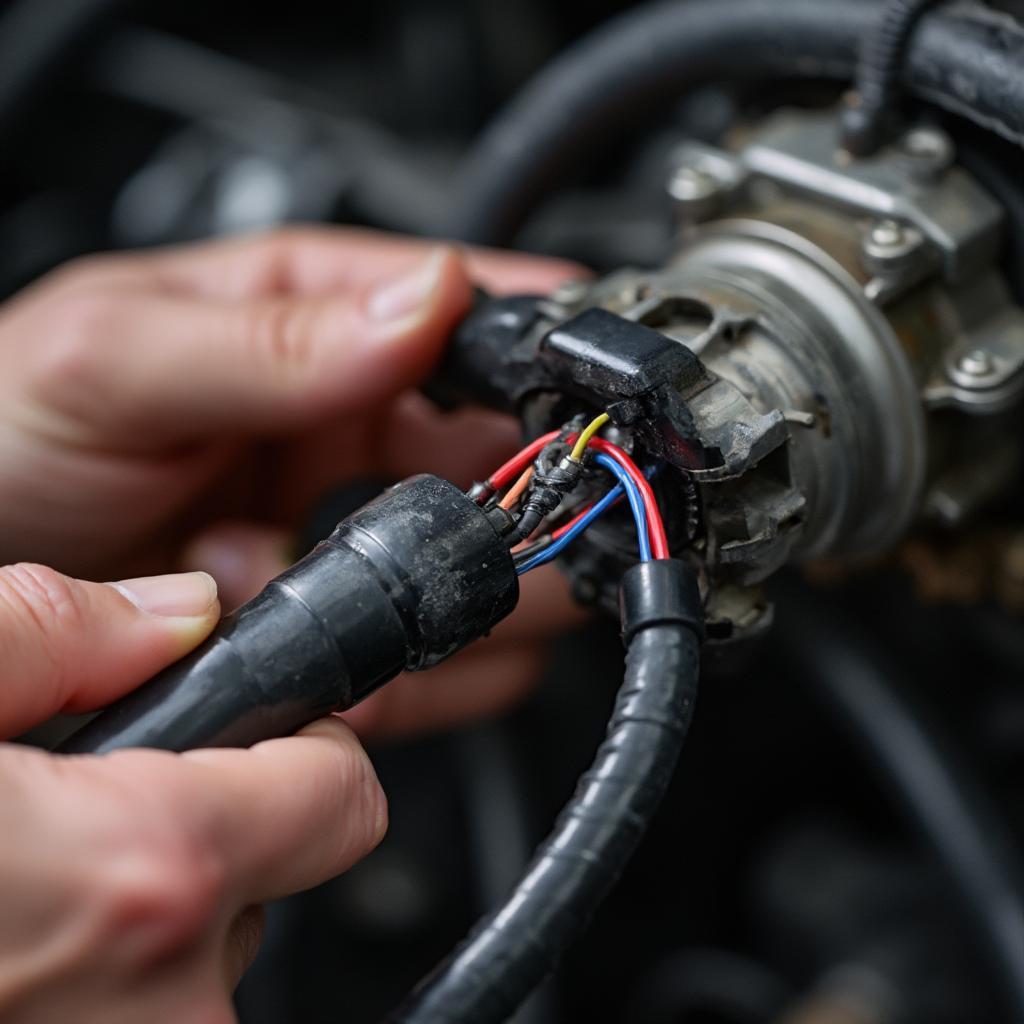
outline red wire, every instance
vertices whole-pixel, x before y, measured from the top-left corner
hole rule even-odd
[[[661,515],[653,492],[646,478],[629,455],[620,447],[602,438],[594,437],[587,446],[610,456],[623,468],[637,486],[643,501],[648,521],[648,529],[653,557],[657,559],[670,557],[666,533]],[[493,493],[510,484],[537,456],[544,447],[560,436],[561,431],[556,430],[541,436],[506,462],[487,479],[487,485]],[[586,508],[552,534],[553,539],[558,538],[586,513]],[[570,435],[565,439],[570,445],[578,435]]]
[[[592,503],[586,506],[576,515],[570,520],[557,529],[552,532],[551,536],[552,540],[557,540],[581,519],[585,516],[592,506]]]
[[[647,515],[652,554],[655,559],[669,558],[670,554],[664,524],[652,489],[646,478],[628,454],[620,447],[602,438],[593,438],[588,446],[611,457],[624,469],[639,489]]]
[[[503,488],[512,482],[540,453],[545,446],[560,436],[561,431],[556,430],[541,436],[502,465],[489,477],[486,483],[493,493]]]

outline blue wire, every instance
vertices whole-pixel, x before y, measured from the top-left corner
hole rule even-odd
[[[637,530],[641,561],[650,561],[651,554],[646,514],[640,494],[635,484],[619,464],[602,452],[595,456],[598,464],[607,469],[619,480],[618,484],[593,506],[573,527],[542,551],[517,568],[519,576],[554,559],[574,540],[621,497],[624,491],[630,504]]]
[[[652,557],[646,513],[640,491],[627,472],[614,460],[603,453],[598,453],[595,457],[596,462],[615,476],[620,485],[624,487],[633,515],[636,526],[639,547],[640,561],[645,562],[650,561]]]
[[[617,484],[602,499],[592,506],[582,518],[564,534],[546,548],[518,567],[516,572],[520,575],[554,559],[582,532],[586,530],[593,522],[620,499],[623,493],[623,487]]]

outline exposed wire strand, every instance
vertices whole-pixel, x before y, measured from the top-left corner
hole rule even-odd
[[[606,413],[594,419],[580,434],[570,434],[563,439],[574,446],[572,450],[586,452],[588,448],[611,459],[624,471],[634,484],[642,506],[647,533],[651,554],[655,558],[669,558],[670,554],[665,528],[654,493],[643,473],[629,455],[620,447],[602,438],[592,436],[608,421]],[[482,504],[489,496],[515,482],[510,495],[519,488],[533,461],[547,445],[563,436],[563,431],[556,430],[544,434],[507,461],[481,485],[476,497]],[[552,535],[552,541],[557,541],[588,513],[586,509]],[[502,505],[507,508],[515,500],[506,496]],[[521,496],[521,489],[514,497]],[[581,439],[584,443],[580,450]]]

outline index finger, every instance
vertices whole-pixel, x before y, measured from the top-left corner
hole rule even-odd
[[[254,236],[199,243],[132,255],[156,285],[217,300],[243,300],[282,294],[314,296],[361,289],[382,276],[400,275],[421,260],[429,249],[437,245],[437,239],[417,239],[359,228],[296,227]],[[459,247],[473,280],[493,293],[548,292],[565,280],[588,275],[586,269],[569,261],[496,250]]]

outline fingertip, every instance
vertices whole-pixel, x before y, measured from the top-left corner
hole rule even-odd
[[[337,797],[339,784],[344,790],[344,798],[350,806],[351,821],[364,825],[366,834],[363,840],[353,834],[350,838],[362,856],[377,846],[386,833],[388,825],[388,804],[371,759],[356,733],[339,715],[332,714],[306,725],[289,740],[268,741],[272,744],[292,743],[296,740],[315,741],[330,753],[327,758],[320,757],[311,772]],[[266,745],[258,744],[254,750]]]
[[[589,279],[594,275],[588,268],[568,260],[495,249],[478,248],[467,250],[465,256],[468,268],[473,280],[495,295],[503,295],[519,293],[538,293],[545,294],[568,281]]]
[[[301,417],[308,419],[314,416],[362,411],[423,382],[442,356],[450,333],[472,302],[472,287],[462,261],[450,246],[439,246],[398,273],[391,271],[367,286],[357,295],[344,295],[323,304],[319,347],[323,355],[301,392]]]
[[[300,729],[296,735],[300,737],[313,737],[325,739],[343,746],[359,746],[358,739],[349,725],[340,716],[332,714],[311,723]]]
[[[181,653],[185,653],[207,636],[221,616],[217,584],[213,577],[201,570],[181,573],[129,579],[105,584],[146,616],[149,623],[167,632],[177,641]]]
[[[354,752],[358,760],[359,785],[363,807],[358,818],[370,824],[365,849],[366,854],[375,848],[382,840],[386,834],[389,822],[389,811],[387,797],[382,787],[371,759],[355,731],[336,713],[309,724],[301,731],[300,735],[324,738],[349,752]]]
[[[364,301],[368,329],[365,334],[363,351],[379,358],[387,348],[393,366],[410,376],[406,383],[413,383],[430,368],[443,351],[450,331],[472,303],[473,288],[465,263],[455,248],[449,245],[440,245],[432,248],[425,257],[396,278],[382,282],[368,291]]]
[[[387,277],[368,290],[364,303],[369,320],[390,330],[425,319],[453,287],[458,290],[469,285],[469,277],[462,259],[451,245],[438,245],[431,248],[409,268],[399,274]]]

